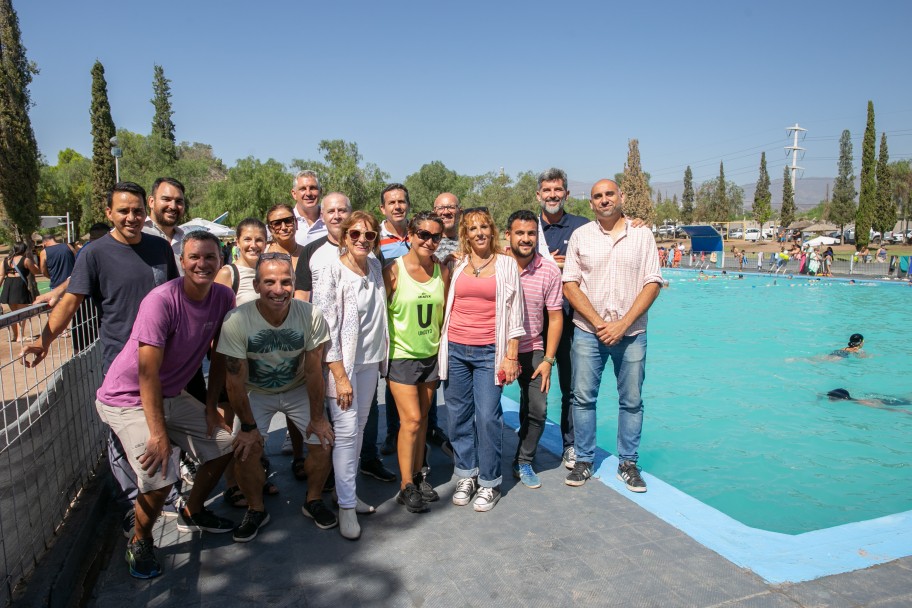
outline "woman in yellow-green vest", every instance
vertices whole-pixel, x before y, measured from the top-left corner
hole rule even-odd
[[[439,499],[437,494],[422,472],[429,410],[439,379],[437,360],[449,274],[448,268],[437,261],[434,254],[443,236],[443,223],[439,217],[428,211],[414,215],[408,226],[410,251],[385,268],[384,277],[387,292],[390,346],[389,370],[387,380],[396,404],[401,421],[397,448],[401,477],[401,488],[396,500],[411,512],[427,511],[427,503]]]

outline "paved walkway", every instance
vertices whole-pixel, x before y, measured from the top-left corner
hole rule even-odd
[[[177,532],[175,519],[161,519],[156,529],[156,546],[165,574],[148,582],[130,578],[124,559],[126,540],[120,535],[108,565],[101,573],[89,606],[96,608],[131,606],[179,607],[294,606],[345,608],[352,606],[540,606],[773,607],[912,606],[912,557],[866,569],[793,585],[772,585],[716,554],[594,479],[581,488],[571,488],[562,483],[566,472],[557,456],[540,450],[536,463],[543,481],[542,489],[528,490],[509,475],[509,463],[516,446],[515,432],[505,429],[503,497],[494,510],[485,514],[451,504],[452,466],[438,449],[431,453],[431,480],[442,497],[427,514],[410,514],[394,502],[398,486],[359,476],[359,497],[379,507],[375,515],[361,516],[362,538],[355,543],[342,538],[337,529],[321,532],[300,511],[306,486],[292,477],[288,458],[278,455],[284,431],[271,432],[268,449],[281,495],[266,498],[272,521],[248,544],[233,543],[231,536]],[[219,514],[240,520],[244,512],[215,499],[211,505]],[[395,456],[388,456],[387,468],[395,469]]]

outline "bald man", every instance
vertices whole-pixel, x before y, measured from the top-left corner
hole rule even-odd
[[[449,263],[449,258],[458,248],[458,226],[460,211],[460,202],[457,196],[448,192],[443,192],[435,200],[433,206],[433,212],[443,220],[444,230],[444,235],[434,255],[441,263]]]
[[[619,396],[617,454],[619,461],[617,476],[632,492],[646,492],[646,487],[637,465],[643,415],[641,391],[645,375],[647,311],[660,293],[662,278],[656,245],[651,230],[645,226],[635,227],[623,214],[624,195],[615,180],[602,179],[591,188],[590,205],[596,219],[575,231],[570,238],[563,271],[564,293],[574,311],[573,322],[575,326],[572,351],[574,369],[573,411],[576,463],[564,482],[570,486],[582,486],[592,475],[596,436],[596,403],[603,371],[609,359],[613,362]]]

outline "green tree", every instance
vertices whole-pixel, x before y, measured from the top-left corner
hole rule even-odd
[[[535,173],[528,171],[518,174],[515,181],[508,175],[502,172],[492,172],[476,177],[473,189],[466,196],[462,203],[463,208],[483,206],[488,208],[500,232],[504,232],[506,220],[512,212],[521,209],[536,211],[540,208],[535,197],[537,186],[537,177]]]
[[[860,173],[861,189],[858,208],[856,212],[855,229],[856,248],[860,249],[867,246],[870,240],[870,233],[874,219],[877,201],[876,166],[875,149],[876,139],[875,120],[873,102],[869,100],[867,111],[867,122],[863,140],[861,174]]]
[[[68,212],[77,229],[81,224],[81,213],[91,199],[91,161],[72,149],[66,149],[59,152],[57,164],[53,167],[42,163],[37,195],[38,207],[41,215],[65,216]]]
[[[876,168],[877,195],[875,211],[873,218],[873,228],[883,234],[894,229],[897,219],[897,206],[893,194],[893,189],[886,134],[882,133],[879,153]]]
[[[654,211],[650,193],[648,178],[642,170],[637,138],[628,141],[629,147],[627,161],[625,165],[621,188],[625,195],[624,212],[628,217],[640,218],[648,223],[652,223],[654,219]]]
[[[780,212],[780,222],[783,227],[787,227],[795,221],[796,213],[796,208],[794,198],[794,192],[791,181],[790,170],[785,166],[783,176],[783,189],[782,204]]]
[[[455,195],[462,201],[471,190],[473,185],[473,177],[461,175],[448,168],[440,161],[433,161],[422,166],[419,171],[406,177],[404,183],[408,189],[413,212],[427,211],[433,209],[433,203],[437,196],[444,192],[449,192]]]
[[[853,160],[853,149],[849,130],[844,130],[840,138],[839,149],[838,174],[834,184],[828,219],[838,225],[842,234],[846,225],[854,220],[856,212],[856,206],[855,202],[856,194]]]
[[[684,176],[684,188],[682,196],[681,216],[680,220],[686,224],[694,221],[694,209],[695,195],[693,187],[693,175],[689,164],[686,168]]]
[[[175,138],[175,126],[172,120],[173,112],[171,102],[170,80],[165,77],[163,69],[160,65],[154,64],[153,89],[154,95],[151,101],[155,109],[154,116],[152,122],[151,134],[161,148],[164,155],[173,163],[177,158],[177,150]]]
[[[27,60],[26,50],[22,44],[18,18],[10,0],[0,0],[0,197],[9,225],[11,236],[18,240],[26,239],[38,225],[37,190],[40,176],[38,151],[28,112],[31,104],[28,87],[37,71],[36,66]]]
[[[84,232],[94,223],[105,221],[106,195],[115,185],[115,162],[110,150],[111,146],[110,139],[115,136],[115,127],[111,114],[103,65],[97,59],[91,71],[92,77],[92,96],[90,112],[92,128],[93,146],[92,169],[92,197],[82,214],[82,228]]]
[[[709,200],[704,203],[706,208],[705,213],[708,217],[706,219],[719,222],[729,220],[731,215],[732,201],[728,196],[728,185],[725,178],[724,171],[724,164],[720,161],[720,170],[719,177],[713,182],[714,186],[710,195]]]
[[[900,211],[900,217],[904,222],[903,231],[908,230],[908,220],[912,212],[912,200],[910,200],[910,194],[912,194],[912,160],[903,160],[890,163],[890,167],[893,189],[893,196]]]
[[[343,192],[351,201],[354,209],[365,209],[378,214],[380,194],[390,176],[373,163],[362,164],[363,160],[356,143],[342,140],[322,140],[318,148],[323,154],[324,162],[309,160],[294,159],[291,164],[295,172],[302,170],[313,170],[319,175],[324,194],[335,191]],[[286,190],[291,191],[290,178]]]
[[[252,157],[247,157],[238,161],[236,165],[228,170],[226,179],[211,184],[205,199],[198,209],[199,216],[211,218],[225,211],[229,212],[227,225],[234,225],[246,217],[253,217],[265,221],[266,211],[276,203],[289,201],[292,176],[283,164],[273,159],[262,162]]]
[[[772,217],[770,179],[767,168],[767,164],[765,156],[765,152],[761,152],[761,157],[758,180],[756,186],[752,208],[752,212],[753,218],[760,224],[761,234],[763,231],[763,226]]]

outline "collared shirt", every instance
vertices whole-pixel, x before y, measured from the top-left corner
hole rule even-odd
[[[556,251],[557,255],[566,255],[568,244],[572,234],[581,227],[591,222],[591,220],[581,216],[570,214],[565,212],[557,222],[553,223],[549,223],[545,220],[543,212],[539,217],[539,223],[550,253]]]
[[[296,242],[302,246],[305,246],[310,243],[327,234],[327,229],[322,217],[318,217],[311,225],[306,217],[300,214],[296,205],[293,205],[293,212],[296,219],[297,227],[295,237]]]
[[[458,238],[451,238],[444,236],[438,246],[434,254],[439,262],[443,263],[448,255],[452,253],[458,249],[459,243]]]
[[[386,228],[387,222],[385,219],[380,225],[380,242],[379,244],[385,266],[397,258],[407,253],[410,248],[408,234],[402,237],[400,237]]]
[[[630,309],[635,299],[648,283],[662,283],[662,279],[657,249],[651,230],[645,227],[632,228],[629,220],[625,220],[625,230],[616,239],[595,220],[574,232],[568,245],[563,275],[563,283],[576,282],[601,318],[612,321],[622,318]],[[645,313],[630,326],[625,335],[631,336],[646,332],[647,317]],[[595,327],[579,314],[574,313],[574,324],[584,331],[595,333]]]
[[[151,217],[147,216],[142,232],[162,238],[170,244],[173,251],[176,265],[181,277],[184,273],[180,261],[180,257],[183,239],[185,234],[184,230],[178,226],[175,226],[172,238],[169,239],[162,229],[154,223]]]
[[[546,259],[536,252],[526,268],[520,271],[520,280],[523,292],[524,322],[525,335],[520,339],[518,352],[525,353],[537,350],[544,350],[544,342],[541,334],[544,326],[545,310],[552,311],[561,310],[562,304],[562,290],[561,271],[553,261]]]

